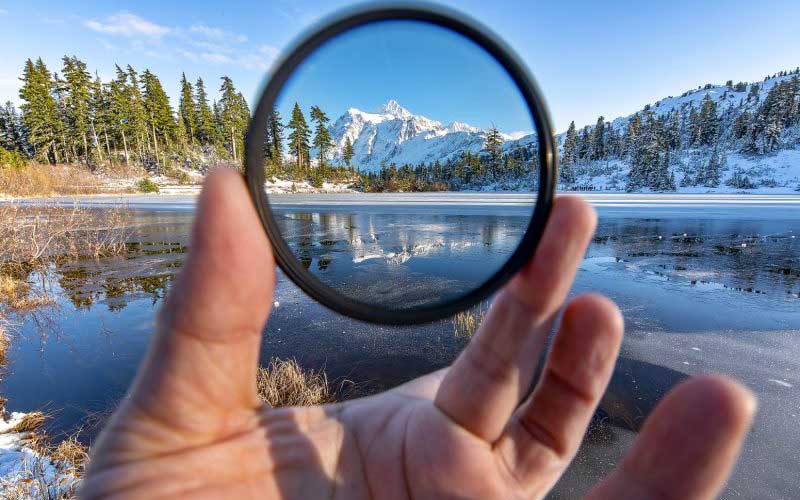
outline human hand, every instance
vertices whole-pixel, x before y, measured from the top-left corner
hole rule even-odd
[[[80,495],[84,497],[144,498],[173,497],[198,498],[414,498],[543,498],[570,463],[612,373],[622,336],[623,320],[614,303],[595,294],[577,297],[568,304],[537,387],[521,406],[551,324],[562,306],[595,227],[596,215],[586,203],[575,197],[558,198],[536,257],[498,294],[480,330],[452,366],[376,396],[319,407],[270,409],[261,404],[256,393],[256,375],[262,331],[271,307],[276,274],[271,249],[240,176],[232,171],[216,171],[209,176],[199,203],[189,257],[160,314],[152,344],[129,393],[98,439]],[[656,408],[619,468],[592,490],[590,499],[713,499],[727,478],[754,413],[755,399],[746,389],[723,377],[708,376],[691,379],[673,390]]]

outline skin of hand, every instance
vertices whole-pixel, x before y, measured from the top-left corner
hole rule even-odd
[[[157,320],[156,333],[132,387],[97,440],[80,494],[81,498],[144,498],[429,499],[486,499],[543,498],[571,462],[612,373],[623,334],[623,320],[616,306],[606,298],[589,294],[572,299],[566,307],[537,386],[528,399],[519,405],[533,376],[546,337],[563,304],[596,225],[595,211],[577,197],[558,197],[536,256],[496,297],[478,333],[450,367],[376,396],[326,406],[274,409],[263,406],[256,394],[256,374],[263,328],[270,312],[276,275],[272,251],[239,173],[220,169],[209,176],[199,201],[190,254]],[[707,499],[717,496],[730,472],[755,411],[756,402],[750,391],[722,376],[700,376],[680,384],[661,400],[618,468],[589,492],[588,499]]]

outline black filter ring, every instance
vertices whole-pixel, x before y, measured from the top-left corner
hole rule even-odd
[[[365,6],[347,10],[321,23],[286,52],[266,80],[247,133],[245,152],[245,174],[250,193],[265,230],[272,244],[276,261],[285,274],[308,295],[330,309],[353,318],[374,323],[396,325],[418,324],[442,319],[469,308],[494,293],[531,259],[541,238],[552,207],[557,176],[557,156],[550,118],[544,99],[529,71],[509,47],[488,30],[476,22],[452,10],[427,4],[413,3],[392,3]],[[265,189],[265,154],[262,147],[262,140],[265,136],[266,120],[274,105],[282,88],[298,66],[314,51],[333,38],[355,28],[373,23],[393,20],[419,21],[443,27],[468,38],[488,52],[508,73],[520,91],[529,109],[536,128],[540,169],[539,186],[534,210],[528,226],[518,246],[502,267],[480,286],[466,294],[450,301],[430,306],[402,310],[381,308],[349,298],[326,285],[304,268],[284,240],[271,211]]]

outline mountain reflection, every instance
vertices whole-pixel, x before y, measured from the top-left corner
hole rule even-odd
[[[426,301],[438,301],[467,291],[480,285],[499,269],[518,245],[529,220],[528,216],[407,214],[351,213],[312,211],[276,211],[278,223],[285,240],[302,265],[328,285],[346,293],[353,298],[369,302],[419,298],[423,289],[429,291]],[[399,289],[406,290],[406,295],[398,293]]]

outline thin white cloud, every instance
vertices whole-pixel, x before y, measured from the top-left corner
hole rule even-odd
[[[204,23],[196,23],[189,26],[163,26],[145,19],[131,12],[124,11],[113,14],[102,20],[84,20],[83,25],[91,30],[108,35],[121,36],[129,39],[128,48],[140,52],[149,57],[163,59],[181,59],[193,62],[203,62],[211,64],[235,66],[252,70],[266,70],[278,55],[278,49],[270,45],[259,45],[254,47],[248,43],[248,36]],[[118,48],[105,40],[98,41],[106,50],[115,50]]]
[[[102,39],[98,39],[98,43],[106,50],[110,51],[114,51],[117,50],[117,46],[107,41]]]
[[[258,51],[272,62],[277,56],[280,50],[276,47],[271,45],[261,45],[258,49]]]
[[[203,24],[194,24],[188,28],[189,33],[200,35],[209,39],[220,41],[229,41],[237,43],[243,43],[248,40],[247,36],[240,34],[227,31],[220,28],[210,26]]]
[[[203,60],[207,62],[219,64],[229,64],[234,62],[233,59],[226,55],[218,52],[214,53],[205,52],[200,55]]]
[[[123,11],[107,17],[104,21],[90,20],[85,21],[84,24],[88,28],[101,33],[124,36],[129,38],[141,36],[158,39],[170,32],[170,28],[144,19],[132,13]]]
[[[9,13],[8,10],[0,8],[0,15],[5,15]]]
[[[191,61],[196,62],[200,60],[200,56],[195,52],[183,49],[177,49],[177,53],[180,57]]]
[[[41,21],[46,24],[50,24],[57,25],[64,24],[65,20],[60,18],[42,17]]]

